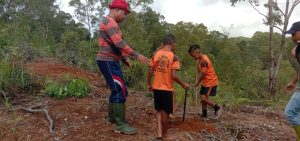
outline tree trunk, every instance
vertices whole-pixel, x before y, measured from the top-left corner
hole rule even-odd
[[[287,15],[288,12],[286,11],[284,18],[283,32],[281,36],[280,49],[278,53],[278,55],[277,59],[275,63],[277,64],[275,69],[274,76],[274,77],[276,81],[279,70],[281,61],[283,57],[284,47],[285,49],[285,44],[286,40],[284,32],[285,31],[287,30],[288,20],[289,22],[289,17]],[[287,9],[289,4],[287,1]]]
[[[91,44],[92,40],[91,37],[92,39],[91,34],[91,27],[89,25],[89,53],[92,53],[92,46],[91,48],[92,45]]]
[[[88,27],[89,29],[88,28],[89,32],[89,53],[91,53],[91,49],[92,51],[91,46],[91,24],[90,15],[91,17],[90,11],[90,7],[89,3],[88,2],[88,0],[86,0],[86,6],[87,4],[88,6],[89,4],[89,6],[85,7],[87,8],[86,11]]]
[[[282,10],[283,15],[284,15],[283,17],[284,21],[283,22],[283,26],[281,38],[280,47],[278,54],[277,60],[275,60],[275,65],[276,63],[274,75],[273,77],[275,81],[273,82],[274,84],[275,85],[278,73],[280,68],[280,64],[283,57],[284,47],[285,49],[285,44],[286,40],[284,32],[288,29],[287,28],[289,21],[291,15],[295,7],[298,5],[300,1],[299,0],[295,1],[294,2],[292,5],[291,9],[289,11],[290,4],[289,0],[287,0],[286,3],[284,14]],[[275,96],[275,93],[274,94]]]
[[[274,50],[273,45],[274,47],[273,38],[273,30],[274,26],[273,13],[273,0],[269,0],[268,2],[269,10],[269,20],[268,18],[269,26],[269,31],[270,29],[269,38],[269,46],[270,60],[269,77],[269,94],[273,96],[275,96],[276,91],[275,90],[276,79],[275,75],[275,71],[277,64],[275,63]]]

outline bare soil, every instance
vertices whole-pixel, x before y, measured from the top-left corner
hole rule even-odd
[[[89,96],[82,98],[70,98],[63,100],[58,100],[48,97],[41,93],[37,93],[28,100],[6,108],[2,103],[0,106],[0,141],[43,141],[97,141],[101,140],[106,141],[148,141],[153,139],[156,135],[155,112],[153,106],[153,99],[145,96],[144,92],[129,90],[130,95],[126,104],[126,113],[128,123],[138,129],[138,134],[130,135],[119,134],[114,132],[114,125],[106,123],[104,119],[107,114],[107,103],[110,90],[106,87],[105,80],[98,74],[70,66],[66,66],[53,59],[39,59],[41,60],[26,64],[27,70],[39,77],[50,77],[58,79],[67,73],[88,79],[93,90]],[[222,114],[218,120],[201,121],[199,115],[195,115],[195,108],[188,104],[186,117],[184,122],[182,122],[182,106],[177,104],[177,109],[175,114],[176,118],[171,119],[169,132],[170,140],[182,141],[197,140],[205,141],[216,140],[232,141],[237,140],[262,141],[292,141],[296,140],[296,136],[291,126],[285,120],[282,107],[277,109],[264,107],[252,106],[242,106],[234,109],[224,108]],[[38,108],[43,108],[48,110],[54,126],[54,132],[50,134],[49,125],[46,115],[41,112],[30,112],[19,108],[21,107],[28,108],[39,104]]]

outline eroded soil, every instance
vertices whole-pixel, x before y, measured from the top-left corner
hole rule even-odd
[[[106,86],[105,81],[99,74],[76,68],[70,66],[66,66],[52,59],[43,59],[26,64],[28,71],[40,77],[51,77],[57,79],[68,73],[88,79],[93,90],[89,96],[80,99],[74,98],[70,98],[63,100],[57,100],[48,97],[40,93],[35,94],[31,99],[17,105],[13,105],[6,109],[1,103],[0,110],[0,141],[74,141],[78,140],[83,141],[148,141],[153,139],[156,135],[155,112],[153,106],[153,99],[145,96],[143,92],[138,92],[129,90],[130,95],[126,104],[126,115],[128,123],[134,127],[138,128],[138,133],[133,135],[128,135],[118,134],[114,132],[114,125],[106,123],[104,119],[107,113],[107,100],[110,92]],[[170,140],[182,141],[195,140],[201,140],[205,141],[214,140],[230,140],[271,141],[275,140],[282,141],[292,141],[296,140],[296,136],[290,125],[285,121],[282,108],[276,110],[264,107],[244,106],[233,109],[224,108],[223,112],[218,120],[200,121],[199,115],[195,115],[195,107],[187,106],[187,114],[183,123],[182,120],[182,106],[177,104],[177,109],[175,114],[176,118],[171,119],[169,132]],[[47,109],[54,125],[54,132],[50,133],[48,121],[45,114],[38,112],[33,113],[19,108],[28,108],[38,104],[42,106],[37,107]]]

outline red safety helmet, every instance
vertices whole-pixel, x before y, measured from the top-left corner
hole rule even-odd
[[[129,4],[124,0],[113,0],[111,4],[109,6],[110,9],[112,9],[116,8],[124,10],[126,13],[130,13],[129,6]]]

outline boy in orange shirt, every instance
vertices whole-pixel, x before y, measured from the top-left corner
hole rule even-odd
[[[197,87],[201,82],[201,88],[200,93],[201,97],[202,109],[202,113],[201,118],[203,119],[207,119],[207,105],[213,107],[215,116],[214,118],[216,119],[220,116],[221,110],[221,106],[220,106],[212,101],[207,97],[211,96],[215,96],[216,94],[218,82],[218,78],[216,74],[212,64],[209,58],[204,54],[202,54],[199,45],[195,44],[194,44],[192,45],[191,45],[188,51],[188,53],[197,61],[198,71],[197,73],[201,72],[195,83],[195,87]]]
[[[169,121],[169,114],[173,112],[173,105],[172,94],[174,90],[174,81],[181,85],[185,89],[189,89],[189,84],[183,81],[176,75],[176,71],[180,68],[180,64],[179,59],[173,52],[175,48],[175,36],[168,33],[163,39],[162,46],[155,52],[153,57],[150,62],[150,66],[148,72],[147,79],[148,91],[153,91],[154,95],[154,104],[156,112],[156,118],[158,130],[157,131],[158,137],[154,140],[161,140],[166,137]],[[151,79],[154,74],[154,80],[151,86]]]

